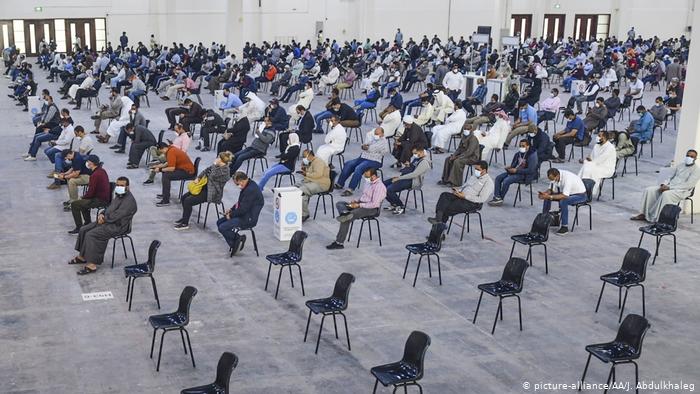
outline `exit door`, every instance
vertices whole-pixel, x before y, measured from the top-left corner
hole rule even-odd
[[[43,39],[48,46],[50,40],[55,40],[55,35],[54,20],[24,20],[25,43],[26,53],[31,56],[40,54],[40,44]]]
[[[527,38],[531,37],[532,21],[532,14],[513,14],[511,17],[511,35],[516,35],[520,36],[521,42]]]
[[[0,22],[0,48],[3,49],[14,45],[14,41],[13,28],[12,21],[4,20]]]
[[[543,32],[543,36],[547,43],[551,44],[558,41],[564,37],[565,27],[565,14],[544,14]]]
[[[76,49],[83,50],[86,46],[92,49],[96,49],[95,19],[65,19],[66,28],[65,32],[66,36],[67,49],[71,51],[76,51]]]

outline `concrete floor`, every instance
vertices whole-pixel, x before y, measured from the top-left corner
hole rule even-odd
[[[485,240],[472,230],[461,243],[455,230],[447,237],[442,254],[443,286],[422,270],[415,288],[401,277],[406,255],[405,244],[424,240],[439,192],[446,190],[435,185],[445,155],[438,156],[425,188],[426,214],[410,208],[404,216],[381,215],[383,248],[365,238],[361,247],[328,253],[323,247],[333,240],[338,222],[323,214],[303,227],[309,234],[303,265],[307,297],[291,287],[284,275],[278,300],[263,290],[267,267],[264,255],[285,250],[287,245],[272,238],[272,193],[266,192],[266,205],[257,228],[261,258],[248,246],[241,255],[228,259],[225,243],[212,226],[176,233],[170,224],[181,215],[177,204],[157,209],[153,203],[160,186],[142,187],[145,169],[125,170],[126,156],[114,154],[101,143],[96,149],[111,177],[129,175],[139,206],[133,230],[138,258],[144,262],[150,241],[160,239],[156,275],[163,312],[175,311],[179,294],[187,284],[200,289],[192,304],[190,331],[197,367],[193,369],[174,332],[166,336],[160,373],[149,355],[151,332],[147,316],[158,313],[147,279],[137,281],[132,312],[124,302],[126,283],[121,267],[134,263],[117,253],[115,270],[105,266],[96,274],[80,278],[66,262],[72,257],[75,238],[65,232],[73,227],[71,216],[60,209],[67,191],[48,191],[45,174],[52,168],[43,153],[35,163],[20,159],[33,133],[29,117],[3,95],[0,100],[3,143],[0,147],[0,175],[7,190],[0,198],[0,254],[4,257],[0,272],[0,379],[3,393],[171,393],[213,380],[219,355],[224,351],[235,352],[241,360],[230,381],[235,393],[370,393],[373,383],[370,367],[400,359],[406,338],[412,330],[422,330],[431,336],[422,383],[427,393],[515,393],[532,391],[536,383],[574,383],[580,378],[586,359],[585,344],[613,340],[618,326],[614,290],[606,292],[599,313],[594,313],[601,274],[618,270],[627,247],[638,245],[638,223],[627,220],[638,208],[642,187],[656,183],[657,170],[671,160],[676,131],[665,132],[664,144],[656,144],[655,157],[640,160],[640,174],[618,179],[615,201],[611,200],[608,185],[601,201],[593,203],[594,231],[587,230],[587,214],[582,214],[582,227],[566,237],[551,236],[549,243],[550,274],[545,276],[541,252],[535,254],[535,265],[527,272],[522,297],[524,330],[519,332],[515,300],[506,301],[504,315],[493,336],[490,331],[497,302],[485,296],[476,326],[471,321],[479,294],[477,284],[498,279],[509,255],[511,235],[527,231],[541,204],[529,205],[526,197],[517,207],[483,208]],[[640,364],[641,380],[697,383],[700,312],[696,281],[700,272],[695,258],[700,252],[697,229],[683,214],[678,235],[678,264],[672,264],[671,244],[664,242],[656,266],[649,266],[647,280],[647,315],[651,323]],[[337,275],[348,271],[356,276],[347,313],[353,351],[348,351],[342,338],[336,341],[328,321],[317,356],[313,344],[321,318],[312,319],[309,342],[302,343],[307,314],[305,300],[330,295]],[[166,127],[163,102],[152,95],[152,107],[142,109],[155,132]],[[609,368],[593,361],[586,381],[604,383]],[[83,302],[81,293],[112,291],[114,299]],[[628,312],[641,313],[640,293],[633,289],[628,302]],[[77,124],[90,125],[90,110],[74,111]],[[633,378],[632,367],[620,367],[617,377],[624,382]],[[37,80],[54,94],[59,85],[46,83],[44,71],[37,71]],[[190,154],[210,164],[215,153],[200,154],[191,147]],[[230,184],[225,191],[227,208],[238,196]],[[354,158],[360,149],[354,142],[345,157]],[[312,105],[314,114],[326,101],[317,97]],[[561,167],[577,172],[580,164],[571,162]],[[212,107],[214,98],[203,94],[204,106]],[[502,171],[501,163],[490,171],[494,177]],[[395,174],[387,168],[384,176]]]

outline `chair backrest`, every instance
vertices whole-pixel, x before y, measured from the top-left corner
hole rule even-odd
[[[676,231],[679,216],[681,209],[678,205],[672,204],[666,204],[662,209],[657,220],[657,224],[661,224],[666,226],[671,227],[672,231]]]
[[[110,190],[109,199],[109,203],[111,203],[113,199],[114,191],[116,187],[116,182],[110,182]]]
[[[300,261],[302,257],[303,246],[305,241],[308,236],[306,232],[299,230],[294,232],[290,241],[288,252],[293,253],[298,254]]]
[[[102,82],[98,79],[97,78],[93,84],[92,88],[97,91],[99,92],[99,90],[101,86]]]
[[[628,314],[625,318],[619,328],[615,341],[629,346],[634,350],[634,354],[637,358],[641,353],[643,340],[646,333],[651,326],[646,318],[636,314]]]
[[[199,175],[199,166],[201,159],[200,157],[196,157],[194,163],[194,174],[196,177],[198,173]]]
[[[685,199],[689,199],[693,197],[694,196],[695,188],[696,187],[693,187],[690,192],[689,196]]]
[[[229,352],[224,352],[221,356],[218,363],[215,384],[225,389],[225,393],[229,393],[230,378],[233,371],[237,366],[239,360],[237,356],[233,353]]]
[[[163,142],[164,134],[165,134],[165,130],[160,130],[158,137],[158,141],[157,141],[159,144]]]
[[[154,270],[158,248],[161,246],[161,242],[158,240],[153,240],[150,245],[149,248],[148,255],[148,259],[147,263],[149,268],[150,273],[151,272],[155,271]]]
[[[433,224],[427,241],[429,243],[437,245],[437,251],[441,250],[442,238],[443,240],[443,235],[447,227],[445,223],[437,223]]]
[[[528,262],[524,259],[516,257],[510,258],[505,267],[501,279],[502,281],[507,282],[514,283],[516,288],[521,291],[525,273],[528,267]]]
[[[325,192],[331,193],[333,192],[334,188],[335,181],[338,174],[336,171],[332,170],[331,170],[329,175],[330,177],[330,186],[328,190]]]
[[[354,274],[346,273],[342,273],[336,281],[333,293],[332,298],[336,298],[342,301],[343,305],[342,310],[345,310],[347,307],[350,289],[352,284],[355,280]]]
[[[595,185],[595,181],[592,179],[585,178],[587,179],[582,179],[583,182],[586,190],[586,202],[589,203],[592,201],[593,193],[593,189]]]
[[[178,308],[177,313],[184,314],[185,318],[184,325],[188,324],[189,320],[189,311],[192,300],[197,293],[197,288],[190,286],[186,286],[183,290],[180,296]]]
[[[624,257],[621,269],[621,271],[626,272],[633,272],[640,276],[640,282],[644,281],[646,272],[647,264],[650,257],[650,252],[645,249],[636,247],[629,248]]]
[[[541,213],[536,216],[533,222],[530,233],[544,236],[545,240],[548,239],[549,232],[549,228],[551,225],[553,218],[551,214],[547,213]]]
[[[416,380],[422,379],[424,368],[424,361],[427,350],[431,343],[431,337],[420,331],[413,331],[409,336],[405,344],[404,353],[402,361],[415,367],[417,375]]]

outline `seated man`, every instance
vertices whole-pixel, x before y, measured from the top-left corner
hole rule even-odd
[[[229,88],[225,88],[223,91],[224,100],[219,104],[219,108],[222,112],[222,116],[227,117],[234,115],[238,112],[238,108],[243,105],[243,103],[238,95],[231,93]]]
[[[525,101],[520,101],[518,105],[519,111],[518,117],[512,127],[511,131],[508,135],[504,144],[507,148],[510,144],[511,140],[517,136],[537,131],[537,111]]]
[[[156,165],[151,169],[156,173],[162,173],[162,193],[156,197],[162,199],[155,205],[159,207],[169,205],[170,201],[171,181],[183,180],[192,178],[195,172],[194,166],[187,153],[174,146],[162,142],[158,144],[159,154],[166,156],[166,163]]]
[[[481,124],[488,123],[495,123],[495,113],[503,108],[503,104],[498,101],[500,97],[496,94],[492,94],[490,100],[490,101],[482,106],[482,110],[481,114],[467,118],[465,122],[470,125],[472,125],[475,129],[479,128]]]
[[[75,228],[67,233],[71,234],[78,234],[81,227],[91,223],[91,219],[90,210],[94,208],[103,208],[108,206],[111,199],[111,193],[109,179],[107,173],[102,167],[99,157],[95,155],[90,155],[87,159],[86,166],[91,173],[87,190],[83,197],[69,203],[68,205],[64,204],[64,210],[71,210],[75,224]]]
[[[217,150],[216,148],[217,155],[225,151],[231,152],[231,153],[240,151],[245,143],[246,142],[247,134],[250,130],[250,123],[246,116],[235,121],[223,134],[221,139],[217,144]]]
[[[471,95],[467,97],[462,101],[463,107],[468,114],[470,118],[475,116],[476,112],[474,106],[482,104],[485,98],[487,93],[487,89],[486,84],[483,78],[477,78],[477,87]],[[456,97],[452,97],[454,101]]]
[[[312,195],[328,191],[330,187],[330,169],[327,163],[315,156],[314,152],[308,149],[303,151],[302,156],[302,164],[300,172],[303,176],[303,180],[297,183],[296,187],[302,191],[302,221],[306,221],[310,215],[308,207],[309,201]]]
[[[386,107],[381,111],[378,115],[380,119],[376,121],[383,120],[385,116],[389,113],[394,111],[398,111],[402,108],[403,104],[403,98],[401,94],[397,92],[396,88],[390,88],[388,91],[388,99],[390,100]]]
[[[259,215],[264,205],[264,199],[261,191],[257,184],[243,172],[236,172],[232,178],[234,183],[241,190],[239,195],[238,202],[225,212],[225,216],[217,220],[217,226],[218,230],[222,235],[230,248],[230,255],[231,257],[244,248],[246,236],[238,234],[241,229],[252,229],[257,223]]]
[[[637,113],[640,117],[638,120],[631,122],[626,131],[627,131],[632,139],[635,139],[640,142],[648,142],[653,137],[654,117],[646,109],[642,104],[636,108]]]
[[[596,129],[600,127],[604,127],[608,117],[607,108],[604,104],[604,100],[601,96],[595,99],[595,103],[593,107],[588,109],[587,113],[583,121],[585,130],[590,134]]]
[[[191,142],[191,138],[182,125],[178,123],[175,127],[175,130],[177,137],[171,141],[168,138],[167,143],[185,152],[186,152]],[[153,145],[149,149],[151,157],[151,162],[146,164],[152,168],[154,165],[165,164],[167,160],[165,155],[160,153],[160,150],[157,145]],[[155,179],[156,173],[153,169],[150,170],[148,179],[142,183],[145,185],[153,184]]]
[[[200,141],[194,149],[204,152],[211,151],[210,139],[210,135],[213,134],[221,133],[226,125],[225,121],[215,110],[207,110],[203,118],[203,122],[200,131]]]
[[[547,173],[547,176],[550,181],[550,186],[548,190],[538,192],[538,198],[543,200],[543,213],[549,213],[552,201],[558,201],[560,210],[560,217],[561,227],[555,234],[562,235],[568,233],[568,207],[583,202],[587,201],[586,188],[582,180],[574,173],[564,170],[559,170],[556,168],[550,168]]]
[[[453,135],[458,135],[461,133],[467,117],[466,113],[462,106],[461,102],[458,101],[454,103],[453,112],[448,116],[443,125],[437,125],[432,128],[432,136],[431,140],[433,152],[437,154],[445,153],[451,139]]]
[[[138,168],[140,162],[144,152],[148,149],[156,144],[156,139],[150,130],[143,126],[136,126],[132,123],[130,123],[125,126],[125,132],[132,140],[129,151],[129,156],[127,164],[127,169],[134,169]]]
[[[132,219],[137,211],[137,202],[129,190],[129,179],[125,177],[120,177],[116,180],[115,197],[103,213],[98,215],[96,222],[84,225],[79,229],[75,250],[79,252],[77,256],[71,260],[68,264],[85,264],[83,268],[77,272],[79,276],[93,273],[97,271],[97,266],[103,262],[105,251],[111,238],[124,234],[130,229]]]
[[[483,203],[489,199],[494,190],[494,185],[492,180],[488,174],[488,163],[482,160],[476,163],[474,167],[474,174],[467,179],[463,186],[459,187],[454,187],[451,192],[442,192],[436,205],[436,212],[435,217],[427,219],[431,224],[446,223],[449,218],[457,214],[475,211],[480,209]]]
[[[608,141],[608,136],[606,132],[599,132],[596,138],[596,143],[590,155],[584,160],[582,159],[578,162],[583,164],[578,174],[581,179],[592,179],[596,182],[592,192],[593,196],[597,194],[601,179],[612,177],[614,173],[617,162],[616,153],[616,148],[612,143]]]
[[[423,147],[419,146],[413,149],[413,155],[410,164],[400,170],[401,175],[384,181],[384,185],[387,187],[386,198],[390,205],[384,209],[393,210],[393,214],[398,215],[403,214],[405,210],[404,205],[399,196],[400,192],[406,190],[413,190],[421,188],[426,174],[431,168],[430,160],[426,158],[426,152]]]
[[[365,110],[370,109],[376,108],[378,100],[380,99],[379,83],[373,81],[372,88],[367,93],[365,99],[358,99],[354,101],[354,106],[358,118],[362,119]]]
[[[353,221],[367,217],[374,216],[379,214],[379,209],[386,196],[386,188],[377,174],[376,169],[372,168],[366,170],[363,176],[369,183],[364,189],[360,199],[349,202],[338,202],[336,205],[339,214],[336,218],[340,225],[335,241],[326,247],[328,250],[340,249],[344,248],[344,243],[347,238],[349,229]]]
[[[445,160],[441,179],[438,183],[439,185],[454,186],[460,186],[463,182],[464,168],[469,165],[473,165],[481,159],[481,153],[478,139],[470,128],[473,128],[469,124],[464,123],[461,140],[455,152]]]
[[[369,168],[373,168],[378,169],[382,167],[383,159],[384,155],[389,152],[387,141],[384,135],[384,131],[381,127],[377,127],[367,135],[367,143],[360,146],[362,151],[358,158],[345,162],[338,179],[334,185],[335,189],[342,189],[347,179],[352,175],[348,188],[341,194],[344,196],[351,196],[354,190],[358,188],[364,172]]]
[[[411,115],[405,115],[403,118],[403,132],[395,143],[392,154],[397,159],[396,163],[392,164],[391,168],[400,168],[405,165],[408,165],[409,162],[414,149],[419,146],[424,147],[428,145],[427,138],[422,128],[415,121],[414,117]]]
[[[496,177],[495,184],[494,198],[488,204],[492,206],[497,206],[502,204],[505,197],[511,184],[519,182],[529,183],[537,180],[538,176],[539,163],[536,151],[532,148],[528,139],[524,139],[519,141],[519,147],[518,152],[514,155],[510,166],[505,167],[505,172]]]
[[[684,163],[675,167],[669,179],[659,186],[654,186],[648,187],[644,190],[642,198],[642,205],[640,214],[631,218],[633,220],[656,222],[663,207],[668,204],[678,204],[687,198],[700,180],[700,169],[696,164],[697,152],[691,149],[687,152]]]
[[[577,114],[582,114],[582,103],[592,101],[594,97],[598,94],[600,87],[595,76],[591,77],[584,90],[579,92],[579,94],[570,98],[567,104],[567,109],[572,109],[575,103],[577,109]]]
[[[54,181],[46,187],[52,190],[59,189],[62,184],[67,184],[69,199],[63,204],[68,206],[74,201],[78,199],[78,186],[89,184],[90,172],[86,166],[84,157],[76,152],[68,149],[63,151],[62,152],[62,158],[58,159],[62,161],[64,157],[66,161],[72,162],[70,168],[64,172],[58,172],[53,175]]]
[[[543,162],[552,159],[552,153],[554,148],[554,144],[546,133],[539,128],[536,133],[528,133],[528,141],[531,148],[537,152],[538,166]]]
[[[269,118],[265,118],[264,123],[264,128],[261,130],[255,130],[254,132],[255,138],[248,147],[234,153],[234,160],[230,165],[230,172],[235,174],[243,163],[247,160],[252,158],[265,156],[269,147],[275,139],[275,134],[271,127],[272,122]]]
[[[314,133],[323,134],[324,132],[321,127],[322,127],[322,121],[328,119],[333,114],[332,110],[336,102],[340,102],[339,95],[339,91],[337,88],[333,88],[329,100],[325,105],[325,110],[320,112],[313,116],[313,118],[315,125]]]
[[[334,115],[338,116],[340,123],[343,127],[359,127],[361,123],[359,118],[357,114],[353,108],[337,99],[337,100],[333,102],[331,106],[332,110],[331,116]],[[316,128],[321,128],[318,124]]]
[[[290,128],[284,131],[278,132],[278,137],[280,153],[284,153],[287,147],[290,134],[297,134],[297,142],[306,143],[312,142],[314,126],[314,120],[310,112],[302,105],[298,105],[296,109],[299,120],[296,131],[290,127]]]
[[[555,143],[558,158],[551,161],[554,163],[563,163],[566,158],[566,146],[577,142],[581,143],[585,142],[587,136],[583,122],[571,109],[566,109],[564,115],[565,119],[568,121],[564,130],[554,134],[553,139]]]
[[[541,101],[539,106],[540,110],[537,112],[538,124],[544,121],[554,120],[557,111],[558,111],[561,104],[559,94],[559,90],[556,88],[552,88],[550,96]]]
[[[347,133],[338,115],[333,114],[329,120],[331,129],[324,138],[324,144],[317,149],[317,156],[325,162],[330,164],[332,156],[344,152],[347,141]]]

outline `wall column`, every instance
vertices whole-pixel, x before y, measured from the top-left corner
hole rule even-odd
[[[236,55],[240,59],[242,56],[242,50],[246,40],[243,34],[244,31],[243,26],[244,19],[243,10],[243,0],[226,0],[226,44],[227,50]]]

